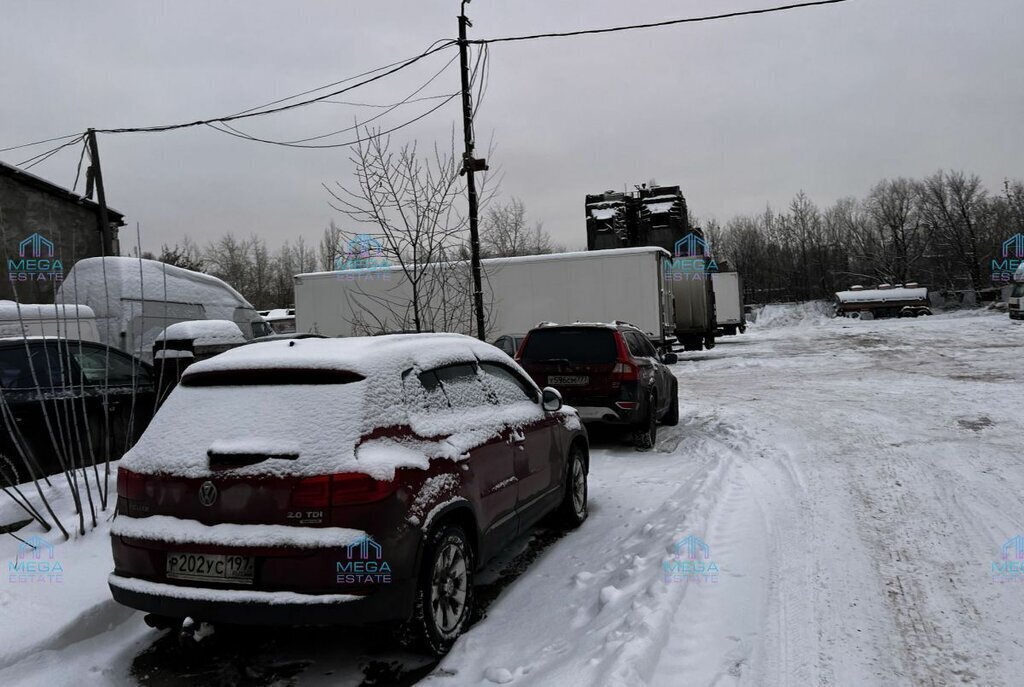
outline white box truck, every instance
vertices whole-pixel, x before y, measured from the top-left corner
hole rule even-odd
[[[484,259],[482,265],[487,338],[492,341],[502,335],[523,333],[543,322],[567,323],[623,320],[637,326],[663,347],[674,332],[672,291],[665,284],[664,264],[671,254],[657,246],[504,258]],[[411,286],[400,266],[301,274],[295,277],[296,330],[330,336],[354,336],[413,329]],[[431,264],[420,283],[420,329],[476,334],[471,302],[470,270],[467,261]]]
[[[738,272],[713,272],[712,277],[712,283],[714,291],[715,316],[717,327],[717,333],[721,335],[735,335],[739,332],[744,332],[746,327],[744,312],[742,281]]]
[[[153,260],[124,257],[97,257],[78,260],[64,279],[55,297],[56,304],[84,304],[94,311],[100,341],[148,361],[152,361],[152,346],[158,335],[170,324],[189,320],[222,319],[235,321],[248,339],[273,332],[244,297],[223,281],[213,276],[177,267]]]

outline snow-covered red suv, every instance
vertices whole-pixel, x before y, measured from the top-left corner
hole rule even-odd
[[[108,583],[117,602],[148,612],[151,625],[170,626],[188,616],[198,621],[289,625],[403,623],[424,649],[443,653],[465,628],[471,614],[473,573],[516,536],[552,512],[568,527],[579,525],[587,516],[588,441],[580,419],[554,389],[539,389],[513,360],[491,345],[461,335],[421,334],[362,338],[277,341],[241,347],[192,365],[118,469],[118,513],[111,528],[114,568]]]

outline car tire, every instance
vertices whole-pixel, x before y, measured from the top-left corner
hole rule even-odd
[[[567,460],[567,474],[564,497],[556,512],[556,522],[564,529],[573,529],[580,526],[587,519],[588,513],[587,503],[588,495],[586,462],[584,449],[578,444],[574,444],[570,450]]]
[[[655,447],[657,437],[657,411],[656,398],[653,394],[649,399],[647,406],[647,414],[645,418],[638,426],[634,432],[634,442],[637,448],[643,450],[649,450]]]
[[[678,425],[679,419],[679,409],[678,384],[673,384],[672,399],[668,409],[662,419],[662,424],[669,426],[674,426]]]
[[[464,530],[456,525],[446,525],[433,532],[426,541],[417,587],[414,611],[406,634],[414,646],[435,656],[444,656],[466,628],[473,612],[473,580],[474,556]]]

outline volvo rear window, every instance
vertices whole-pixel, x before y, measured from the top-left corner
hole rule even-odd
[[[276,368],[266,369],[215,370],[184,375],[181,380],[181,385],[189,387],[214,386],[256,386],[344,384],[364,380],[363,376],[349,371],[316,369],[293,369]]]
[[[613,330],[598,328],[552,328],[534,330],[526,340],[521,356],[522,362],[564,361],[586,363],[599,363],[614,362],[617,357],[617,349]]]

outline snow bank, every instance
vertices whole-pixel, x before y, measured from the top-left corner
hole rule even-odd
[[[233,344],[242,344],[246,342],[241,330],[235,322],[228,320],[191,320],[172,324],[157,336],[156,341],[178,341],[191,340],[194,346],[203,346]]]
[[[764,305],[757,313],[756,319],[750,324],[758,329],[771,329],[783,327],[814,327],[825,323],[833,317],[833,306],[825,301],[812,301],[803,303],[789,303]]]

